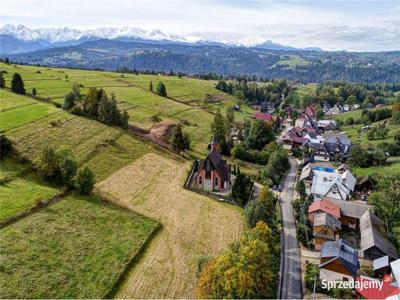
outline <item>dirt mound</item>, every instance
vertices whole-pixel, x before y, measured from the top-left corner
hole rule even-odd
[[[160,123],[154,124],[150,130],[150,135],[154,138],[160,140],[164,142],[168,142],[169,141],[171,136],[174,129],[177,125],[175,122],[169,121],[161,121]]]

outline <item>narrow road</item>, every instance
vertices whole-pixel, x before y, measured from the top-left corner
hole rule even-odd
[[[283,261],[281,273],[280,299],[302,299],[301,263],[296,232],[296,225],[292,205],[291,203],[293,198],[294,188],[296,183],[297,171],[297,163],[295,159],[290,158],[290,170],[284,180],[280,199],[281,199],[282,220],[283,232],[283,242],[282,249],[283,257],[281,258]]]

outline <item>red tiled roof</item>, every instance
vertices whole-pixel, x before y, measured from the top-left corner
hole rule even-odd
[[[391,296],[398,295],[400,295],[400,288],[397,287],[393,285],[391,285],[387,283],[383,283],[381,291],[377,288],[358,288],[362,286],[365,287],[362,284],[363,281],[373,281],[369,279],[357,277],[356,280],[357,284],[356,287],[356,291],[363,297],[367,299],[385,299]]]
[[[321,199],[323,200],[316,201],[311,204],[308,211],[310,213],[320,210],[325,212],[335,217],[340,218],[340,209],[339,207],[335,205],[327,199]]]
[[[271,121],[273,120],[273,116],[271,114],[267,113],[260,112],[256,112],[254,115],[255,119],[267,121]]]

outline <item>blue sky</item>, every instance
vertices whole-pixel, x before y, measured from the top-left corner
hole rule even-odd
[[[373,1],[345,0],[294,0],[290,1],[256,0],[185,0],[115,0],[111,1],[97,0],[0,0],[0,25],[10,23],[14,25],[22,24],[32,28],[49,27],[72,27],[80,29],[92,29],[98,27],[112,27],[129,26],[142,28],[147,30],[158,29],[168,33],[200,36],[228,42],[239,42],[249,45],[268,40],[298,47],[318,46],[328,50],[344,49],[358,51],[400,50],[400,1],[386,0]]]

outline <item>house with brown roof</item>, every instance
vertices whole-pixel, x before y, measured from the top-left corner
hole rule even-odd
[[[314,215],[313,232],[313,243],[316,251],[319,251],[324,243],[328,241],[334,241],[339,239],[339,232],[341,229],[341,221],[329,214],[324,212],[320,213]]]
[[[365,204],[361,204],[349,201],[346,201],[334,199],[330,198],[329,201],[340,208],[341,216],[340,218],[342,225],[352,229],[356,229],[359,228],[360,220],[360,219],[365,212],[372,208],[372,206]]]
[[[218,143],[215,138],[213,138],[210,147],[210,152],[204,160],[197,160],[194,170],[195,173],[194,178],[194,187],[205,190],[212,191],[223,191],[229,188],[230,184],[230,173],[229,168],[226,162],[222,157],[218,150]]]

